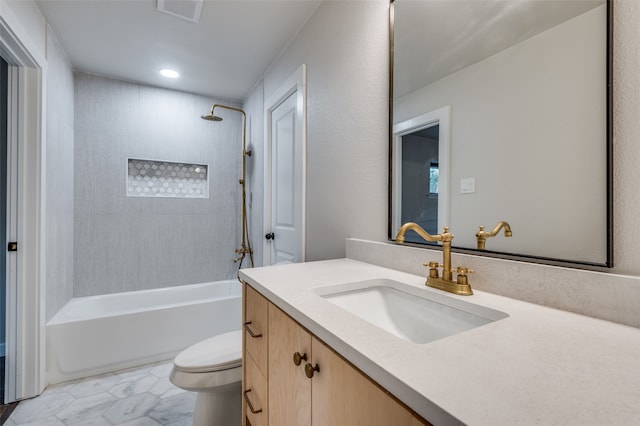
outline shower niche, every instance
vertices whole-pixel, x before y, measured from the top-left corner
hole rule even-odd
[[[129,158],[127,162],[127,196],[136,197],[198,198],[209,198],[208,165]]]

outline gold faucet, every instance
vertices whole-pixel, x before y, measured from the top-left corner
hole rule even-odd
[[[427,232],[417,224],[412,222],[407,222],[401,227],[396,237],[396,242],[402,245],[405,241],[405,235],[407,231],[413,230],[425,240],[432,242],[442,242],[443,252],[443,260],[442,265],[433,261],[423,265],[430,267],[426,285],[428,286],[461,295],[473,295],[471,287],[468,282],[467,274],[474,272],[465,267],[459,267],[454,270],[451,267],[451,245],[454,235],[450,233],[448,227],[444,227],[444,232],[440,234],[432,235]],[[438,269],[441,265],[443,269],[442,277],[440,277]],[[453,281],[453,272],[457,272],[457,280]]]
[[[512,233],[510,225],[505,221],[500,221],[497,225],[491,232],[485,231],[485,226],[479,226],[479,230],[476,234],[477,242],[477,249],[484,250],[486,245],[486,239],[492,237],[496,236],[503,227],[505,237],[511,237]]]

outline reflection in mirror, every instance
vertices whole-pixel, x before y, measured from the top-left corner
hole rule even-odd
[[[491,230],[499,221],[506,221],[517,231],[512,238],[492,238],[486,241],[485,251],[603,266],[610,265],[609,222],[609,191],[608,52],[608,2],[601,0],[471,0],[394,0],[393,5],[393,86],[391,154],[390,239],[404,222],[417,222],[432,234],[448,225],[455,236],[453,247],[476,250],[479,225]],[[430,190],[437,173],[438,194]]]
[[[479,230],[476,234],[477,244],[477,250],[485,250],[487,238],[491,238],[497,236],[500,230],[504,230],[504,236],[507,238],[512,237],[513,235],[511,228],[508,222],[504,221],[500,221],[492,231],[486,231],[484,225],[479,226]]]
[[[402,223],[411,222],[416,222],[426,231],[430,234],[437,234],[438,228],[437,213],[439,184],[438,142],[439,124],[402,136],[402,183]],[[408,241],[414,241],[411,235]]]
[[[396,189],[395,193],[399,195],[396,207],[392,232],[396,235],[402,224],[409,222],[417,223],[431,235],[438,234],[444,226],[448,226],[449,218],[449,120],[450,112],[449,108],[441,108],[395,125],[393,131],[394,136],[393,145],[395,162],[393,166]],[[433,244],[412,233],[406,235],[406,242]]]

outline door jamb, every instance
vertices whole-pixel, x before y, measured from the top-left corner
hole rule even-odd
[[[5,381],[5,403],[36,396],[43,391],[46,383],[45,374],[45,250],[43,238],[45,234],[45,194],[44,190],[45,160],[46,96],[45,88],[47,65],[46,58],[34,44],[16,16],[8,8],[4,8],[0,17],[0,53],[10,65],[9,101],[14,100],[8,106],[13,113],[8,123],[9,145],[13,144],[14,162],[8,164],[8,197],[8,201],[14,205],[12,216],[8,215],[7,237],[12,241],[18,241],[19,251],[7,259],[7,367]]]

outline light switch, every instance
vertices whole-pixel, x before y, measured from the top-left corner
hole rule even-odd
[[[475,178],[464,178],[460,180],[460,188],[461,194],[470,194],[475,193]]]

